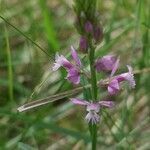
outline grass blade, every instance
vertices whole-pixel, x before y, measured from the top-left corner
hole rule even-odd
[[[48,56],[52,59],[52,57],[47,53],[45,49],[44,49],[30,38],[24,33],[19,29],[5,19],[4,17],[0,16],[0,18],[13,28],[23,36],[37,47],[42,51]]]
[[[6,46],[7,57],[8,71],[8,77],[9,83],[8,81],[9,93],[9,98],[12,103],[13,103],[14,99],[13,92],[13,77],[12,62],[10,49],[8,36],[8,32],[6,26],[5,27],[5,32]]]
[[[54,53],[59,49],[59,45],[57,40],[55,31],[54,29],[52,16],[50,14],[47,7],[46,6],[46,1],[44,0],[40,0],[40,4],[42,11],[42,12],[44,23],[45,32],[50,46],[50,51],[48,51],[52,54],[56,54]]]

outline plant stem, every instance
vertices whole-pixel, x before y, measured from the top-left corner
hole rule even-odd
[[[89,55],[90,65],[91,79],[91,86],[92,100],[95,101],[97,100],[97,85],[96,72],[94,66],[95,59],[94,54],[95,56],[95,50],[91,43],[92,42],[88,42],[90,43],[89,47],[90,47]]]
[[[89,58],[90,64],[91,80],[91,89],[92,101],[96,101],[97,99],[97,85],[96,72],[94,67],[95,57],[95,49],[92,45],[92,43],[93,42],[89,41]],[[92,139],[92,150],[96,150],[97,136],[97,125],[95,124],[90,124],[91,135]]]

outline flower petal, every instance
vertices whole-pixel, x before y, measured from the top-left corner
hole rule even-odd
[[[127,65],[129,71],[127,76],[125,78],[129,83],[129,84],[131,88],[135,88],[135,84],[136,86],[134,78],[133,70],[131,66]]]
[[[87,105],[87,109],[85,110],[90,111],[92,111],[99,112],[100,108],[100,107],[99,103],[90,103]]]
[[[67,79],[73,83],[75,84],[79,84],[80,82],[80,74],[77,69],[73,67],[74,68],[69,69],[68,72]]]
[[[87,116],[86,114],[85,120],[89,123],[96,124],[100,121],[100,117],[99,116],[96,112],[90,112],[92,111],[88,112]]]
[[[53,68],[52,66],[53,71],[55,71],[59,69],[62,65],[61,58],[58,53],[56,53],[55,58],[55,62]]]
[[[119,66],[120,58],[118,58],[113,66],[113,68],[110,76],[112,77],[115,73],[117,70]]]
[[[123,73],[115,77],[116,81],[117,79],[119,83],[120,82],[127,80],[125,81],[128,81],[131,88],[134,88],[136,84],[135,83],[134,76],[132,71],[132,67],[128,65],[127,65],[129,72]]]
[[[105,55],[107,56],[103,56],[102,58],[97,59],[96,63],[95,64],[96,69],[98,72],[102,71],[106,71],[106,72],[114,70],[113,69],[117,59],[116,60],[116,56],[112,55]]]
[[[58,70],[61,66],[60,64],[56,63],[55,62],[53,67],[52,68],[53,72],[54,71]]]
[[[59,56],[58,52],[57,54],[56,52],[55,58],[55,62],[53,67],[53,71],[55,71],[62,66],[66,69],[69,69],[73,67],[73,65],[62,55]]]
[[[78,98],[71,98],[69,99],[73,102],[72,103],[79,105],[88,105],[89,103],[85,100]]]
[[[72,45],[71,48],[71,53],[73,58],[75,62],[78,66],[81,66],[81,62],[76,51]]]
[[[110,108],[114,106],[114,102],[112,101],[99,101],[98,103],[102,106],[109,107]]]
[[[73,63],[72,65],[63,55],[61,55],[62,61],[62,66],[66,69],[71,69],[73,67]]]
[[[129,65],[127,65],[128,71],[131,73],[133,73],[133,68]]]
[[[119,90],[120,89],[118,81],[115,79],[114,79],[109,83],[108,88],[108,90],[109,94],[113,95],[117,93]]]

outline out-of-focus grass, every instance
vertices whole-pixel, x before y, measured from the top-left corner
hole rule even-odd
[[[9,98],[11,102],[12,104],[13,102],[13,96],[14,98],[13,93],[13,77],[12,64],[11,55],[9,43],[8,37],[8,33],[6,28],[5,26],[5,31],[6,45],[7,59],[8,69],[7,73],[8,71],[8,79],[9,77],[8,82],[9,92],[8,96],[9,94]]]
[[[59,101],[30,111],[25,113],[17,113],[16,108],[23,103],[48,96],[56,93],[69,90],[75,88],[63,79],[66,75],[63,71],[52,73],[51,67],[53,62],[34,44],[13,28],[0,19],[0,130],[2,134],[0,134],[0,149],[19,149],[24,150],[31,149],[88,149],[89,139],[88,127],[84,121],[84,110],[74,106],[65,98]],[[126,0],[111,1],[107,0],[98,2],[98,8],[100,12],[100,18],[104,28],[105,35],[103,43],[97,47],[97,57],[112,52],[120,55],[122,62],[122,66],[127,63],[132,65],[134,69],[141,69],[150,67],[150,37],[149,33],[150,21],[150,14],[149,12],[150,0],[141,0],[135,1]],[[23,32],[27,36],[40,45],[51,56],[60,49],[60,53],[68,54],[70,45],[78,46],[78,35],[73,27],[74,15],[70,1],[65,0],[37,1],[11,0],[0,0],[0,13],[5,19]],[[112,110],[102,112],[102,119],[98,131],[98,146],[102,149],[134,149],[145,150],[150,147],[149,142],[150,135],[149,124],[149,102],[148,102],[150,86],[149,77],[149,73],[142,73],[135,76],[137,85],[135,91],[127,90],[116,97],[116,107]],[[13,98],[13,104],[10,102]]]

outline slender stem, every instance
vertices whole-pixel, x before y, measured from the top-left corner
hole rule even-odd
[[[0,15],[0,18],[13,28],[22,35],[28,40],[32,43],[42,51],[53,60],[52,56],[51,56],[47,53],[45,49],[44,49],[30,38],[24,33],[12,24],[5,19],[5,18]]]
[[[92,134],[92,150],[96,150],[97,138],[97,125],[95,124],[91,125],[93,126],[92,131],[93,129]]]
[[[94,67],[95,57],[95,49],[92,45],[92,43],[93,42],[89,41],[89,58],[90,64],[91,80],[91,89],[92,101],[96,101],[97,99],[97,85],[96,72]],[[98,125],[94,124],[89,125],[91,126],[91,131],[92,129],[91,133],[92,141],[92,150],[96,150],[97,136],[97,126]]]
[[[93,46],[91,45],[93,44],[90,44],[90,48],[89,55],[90,64],[91,78],[91,86],[92,100],[95,101],[97,100],[97,82],[96,75],[96,71],[94,67],[95,57],[94,58],[95,52],[95,50]]]

